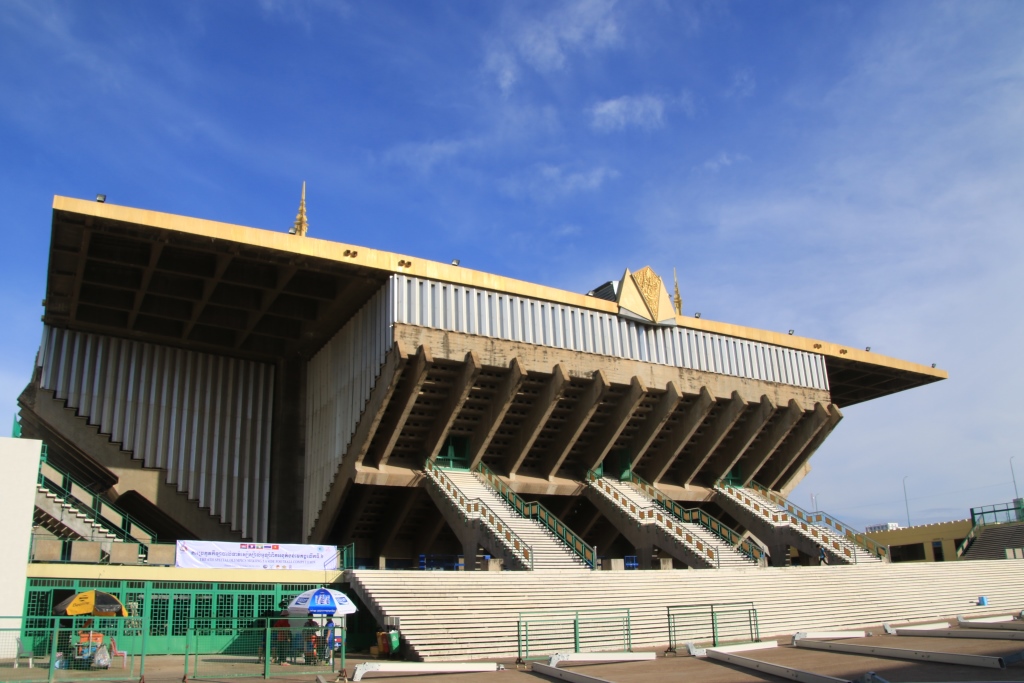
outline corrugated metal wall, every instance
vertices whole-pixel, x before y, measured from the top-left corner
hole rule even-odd
[[[642,324],[613,315],[576,307],[403,275],[393,275],[389,284],[394,321],[409,324],[699,370],[709,372],[827,390],[828,382],[822,355],[686,328]]]
[[[42,370],[41,386],[53,392],[100,430],[147,467],[164,469],[169,482],[248,538],[266,541],[274,369],[271,365],[45,326],[38,363]]]
[[[306,445],[304,499],[304,530],[308,532],[316,520],[320,509],[348,446],[392,343],[390,300],[386,284],[307,364]]]

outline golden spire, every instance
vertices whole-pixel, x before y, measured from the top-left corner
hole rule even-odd
[[[301,198],[298,213],[294,224],[289,231],[290,234],[294,234],[300,236],[305,236],[308,229],[308,223],[306,213],[305,197],[306,191],[306,184],[303,180]]]
[[[673,301],[676,314],[682,315],[682,302],[679,290],[678,280],[675,267],[673,268],[674,286],[674,299]]]

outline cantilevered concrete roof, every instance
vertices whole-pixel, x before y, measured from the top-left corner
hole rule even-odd
[[[188,217],[58,196],[54,200],[44,322],[50,325],[271,362],[286,357],[309,356],[322,346],[395,272],[561,303],[608,313],[619,313],[615,302],[406,255],[359,246]],[[947,378],[945,371],[829,342],[692,317],[676,316],[676,325],[749,339],[820,354],[825,358],[833,402],[842,407]]]

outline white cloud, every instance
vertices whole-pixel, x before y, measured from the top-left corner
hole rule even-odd
[[[624,129],[628,127],[638,127],[648,129],[658,128],[664,125],[665,104],[662,99],[651,95],[642,95],[638,96],[625,96],[597,103],[590,108],[591,126],[594,130],[605,133]]]

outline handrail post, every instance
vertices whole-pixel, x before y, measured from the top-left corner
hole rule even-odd
[[[579,614],[577,611],[574,616],[574,620],[573,624],[574,630],[574,651],[579,654],[580,650],[580,643],[579,620]]]

